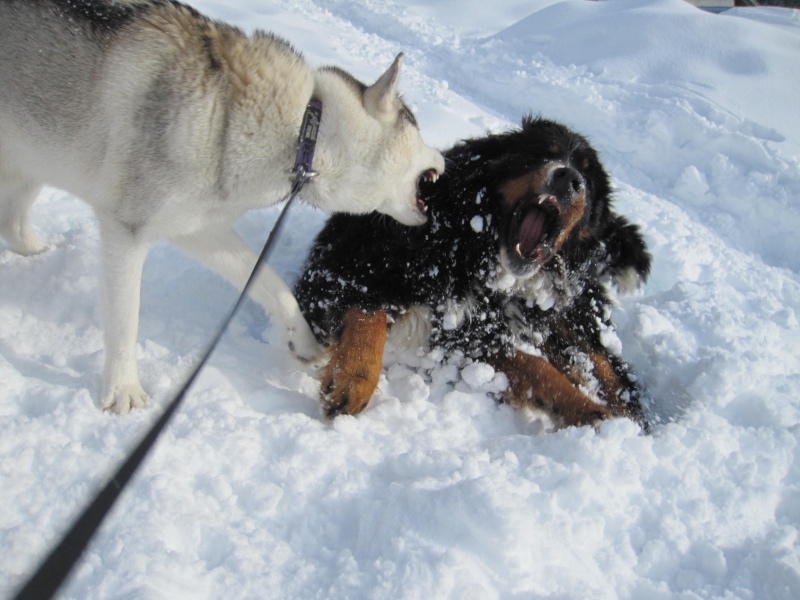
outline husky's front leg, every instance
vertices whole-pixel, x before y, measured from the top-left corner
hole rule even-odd
[[[102,407],[119,414],[126,414],[133,408],[140,408],[144,406],[148,397],[139,380],[136,359],[136,348],[140,302],[140,291],[143,266],[149,246],[142,241],[128,228],[111,220],[100,218],[101,250],[103,256],[105,352],[105,362],[103,384]]]
[[[298,304],[288,285],[267,265],[263,263],[249,293],[283,329],[290,349],[301,361],[311,361],[321,356],[322,350],[301,312]],[[212,231],[206,230],[198,234],[176,238],[172,240],[179,248],[225,278],[240,290],[244,288],[258,257],[244,242],[232,228],[226,227]]]
[[[2,158],[0,156],[0,237],[4,238],[14,252],[24,255],[31,255],[43,251],[46,247],[45,243],[34,234],[30,220],[30,208],[36,199],[41,188],[40,184],[3,165]]]

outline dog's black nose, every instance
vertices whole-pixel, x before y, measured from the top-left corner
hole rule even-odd
[[[551,177],[551,192],[560,199],[566,199],[571,198],[582,190],[583,186],[583,180],[579,172],[570,167],[559,167],[552,172]]]

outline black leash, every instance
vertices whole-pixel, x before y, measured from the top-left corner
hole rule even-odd
[[[268,260],[273,245],[282,227],[285,214],[296,196],[310,179],[318,174],[311,169],[322,110],[321,101],[312,98],[307,107],[301,127],[295,165],[290,173],[293,182],[291,190],[253,270],[236,303],[222,323],[193,371],[183,386],[142,440],[61,540],[17,594],[14,600],[46,600],[52,598],[67,578],[105,518],[184,399],[200,372],[207,362],[242,303],[258,272],[260,265]]]

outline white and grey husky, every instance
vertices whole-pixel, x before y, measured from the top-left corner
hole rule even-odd
[[[135,359],[142,266],[149,247],[158,239],[167,239],[241,288],[257,258],[231,227],[246,210],[275,203],[288,194],[301,121],[312,96],[324,105],[313,167],[320,174],[303,191],[303,200],[323,210],[360,213],[377,210],[411,226],[426,220],[416,194],[420,177],[435,178],[445,169],[441,154],[423,143],[413,116],[396,94],[401,56],[369,87],[338,68],[311,69],[289,44],[266,32],[248,36],[236,28],[205,18],[194,9],[173,0],[0,0],[0,234],[14,251],[24,254],[40,253],[46,245],[32,232],[29,211],[43,183],[67,190],[91,204],[98,220],[102,244],[104,280],[105,360],[102,406],[122,414],[145,403]],[[287,285],[266,268],[254,288],[253,296],[284,329],[298,357],[314,358],[319,348]]]

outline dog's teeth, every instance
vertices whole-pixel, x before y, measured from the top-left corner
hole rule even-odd
[[[423,178],[426,182],[434,183],[438,180],[439,176],[439,174],[434,170],[432,169],[424,173]]]
[[[544,203],[547,199],[547,196],[543,194],[541,195],[540,195],[538,203],[540,205]]]
[[[515,246],[515,250],[517,254],[521,257],[522,257],[521,244],[519,243]]]

